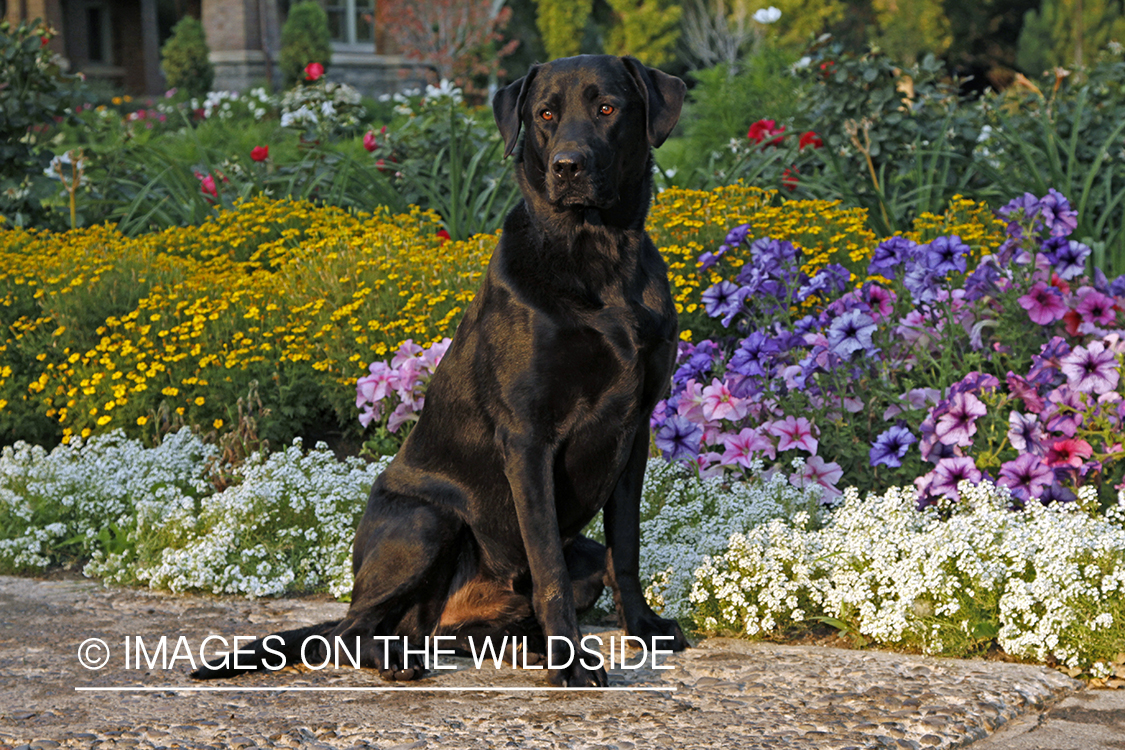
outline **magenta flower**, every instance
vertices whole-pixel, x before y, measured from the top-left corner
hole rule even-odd
[[[1050,486],[1055,480],[1054,473],[1038,456],[1030,453],[1023,453],[1014,460],[1004,463],[1001,467],[997,484],[1009,488],[1013,495],[1024,501],[1033,498],[1039,498],[1044,488]]]
[[[1045,325],[1058,321],[1064,316],[1068,309],[1058,289],[1041,281],[1037,281],[1026,294],[1018,299],[1020,306],[1027,310],[1032,321],[1038,324]]]
[[[777,449],[783,451],[798,448],[815,455],[818,445],[817,439],[813,437],[809,420],[803,417],[799,418],[787,416],[785,420],[774,421],[767,428],[769,433],[779,438]]]
[[[1085,348],[1078,346],[1060,360],[1060,369],[1067,378],[1070,387],[1079,392],[1101,395],[1112,391],[1117,387],[1120,375],[1115,353],[1107,350],[1101,341],[1093,341]]]
[[[1079,291],[1080,299],[1075,309],[1083,323],[1089,323],[1102,326],[1113,326],[1116,322],[1116,312],[1114,299],[1090,287],[1082,287]]]
[[[835,486],[842,476],[843,472],[842,468],[835,462],[825,462],[821,457],[814,455],[806,460],[804,467],[801,471],[793,473],[789,478],[792,485],[802,489],[816,484],[821,486],[824,490],[822,502],[829,501],[842,494]]]
[[[407,422],[417,420],[424,404],[424,398],[418,398],[412,404],[405,401],[399,404],[392,413],[388,419],[387,428],[389,432],[395,433],[401,425]]]
[[[397,369],[405,362],[414,357],[423,351],[421,346],[414,344],[413,339],[407,339],[399,347],[391,361],[391,367]]]
[[[940,459],[932,473],[932,481],[929,486],[929,491],[935,494],[941,494],[956,500],[961,499],[958,485],[962,480],[976,483],[981,480],[981,473],[975,465],[973,459],[967,456],[955,456]]]
[[[962,392],[956,394],[950,399],[948,411],[939,418],[935,426],[935,435],[942,444],[953,446],[969,446],[972,442],[972,437],[976,432],[976,419],[983,416],[987,413],[987,406],[971,393]]]
[[[723,442],[727,449],[720,460],[723,465],[739,465],[745,468],[749,467],[755,453],[761,451],[765,452],[772,460],[776,454],[772,441],[760,434],[756,429],[744,428],[737,435],[729,434],[723,436]]]
[[[748,405],[746,400],[737,398],[732,395],[726,383],[714,379],[711,385],[702,390],[702,412],[705,419],[710,420],[739,420],[745,416]]]
[[[1048,466],[1055,467],[1062,466],[1079,467],[1083,464],[1085,459],[1092,456],[1092,448],[1085,440],[1068,438],[1055,441],[1048,451],[1045,460]]]

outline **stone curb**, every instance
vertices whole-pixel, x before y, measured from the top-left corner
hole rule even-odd
[[[86,580],[41,580],[0,576],[0,748],[237,748],[529,748],[805,748],[821,750],[856,748],[957,748],[981,740],[1015,719],[1045,715],[1055,703],[1076,696],[1082,684],[1046,667],[973,660],[952,660],[883,652],[766,644],[714,638],[658,664],[672,669],[611,669],[611,686],[647,689],[633,692],[526,691],[547,686],[541,672],[488,665],[478,671],[468,659],[452,659],[457,668],[390,691],[366,692],[388,686],[369,671],[348,669],[313,671],[299,667],[204,685],[239,689],[232,692],[193,692],[184,656],[167,669],[123,665],[123,639],[141,637],[150,645],[167,635],[169,657],[180,635],[194,648],[209,634],[252,636],[340,616],[346,605],[320,598],[260,600],[190,596],[102,586]],[[84,669],[78,660],[79,645],[90,638],[101,638],[116,655],[100,670]],[[292,692],[270,690],[297,687],[335,690]],[[104,689],[142,687],[149,692],[112,692]],[[499,687],[523,692],[485,692]]]

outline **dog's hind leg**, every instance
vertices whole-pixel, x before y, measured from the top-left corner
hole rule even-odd
[[[355,582],[348,614],[330,631],[329,641],[334,643],[337,636],[350,646],[357,635],[360,639],[359,666],[378,669],[387,680],[410,680],[422,677],[425,662],[412,650],[404,653],[401,638],[416,639],[435,633],[459,560],[459,550],[466,542],[464,524],[456,515],[432,504],[387,492],[371,505],[359,524],[354,547]]]

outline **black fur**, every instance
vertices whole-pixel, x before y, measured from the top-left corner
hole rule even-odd
[[[524,199],[510,213],[486,275],[428,389],[425,410],[396,457],[374,485],[354,541],[354,587],[350,608],[344,620],[280,634],[290,661],[299,653],[301,639],[313,634],[365,639],[362,661],[389,679],[419,678],[421,664],[393,649],[388,664],[370,636],[453,636],[526,635],[542,651],[548,636],[580,637],[576,613],[594,604],[605,582],[612,586],[620,618],[629,635],[673,637],[658,646],[679,650],[689,645],[675,622],[657,617],[645,602],[638,576],[640,491],[648,453],[650,413],[668,387],[677,343],[677,324],[665,264],[643,227],[651,196],[651,148],[662,143],[680,115],[684,83],[629,58],[580,56],[537,66],[495,95],[493,109],[508,154],[516,152],[516,174]],[[605,670],[589,670],[575,659],[569,668],[549,671],[552,685],[605,686]],[[580,535],[582,528],[604,508],[607,548]],[[228,677],[236,672],[202,669],[194,677]],[[251,647],[261,660],[268,656],[259,642]]]

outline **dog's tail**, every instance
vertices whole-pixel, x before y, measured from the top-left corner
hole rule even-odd
[[[190,674],[192,678],[201,680],[227,678],[262,669],[275,670],[304,661],[315,663],[323,662],[326,638],[341,621],[333,621],[274,634],[258,639],[245,646],[236,643],[231,650],[203,660],[203,666]]]

